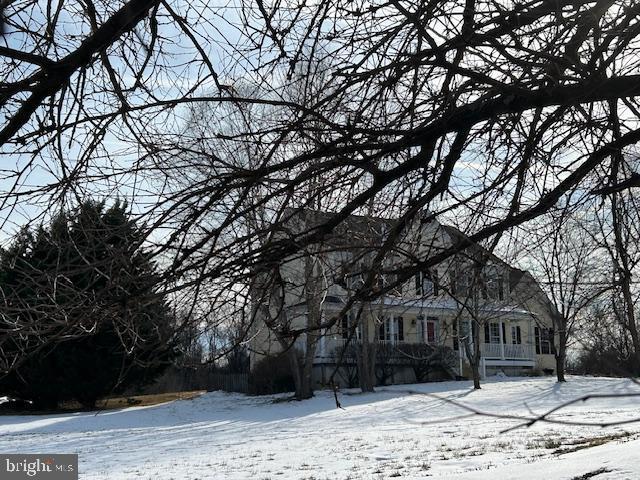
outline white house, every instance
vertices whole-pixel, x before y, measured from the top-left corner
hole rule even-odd
[[[374,300],[355,302],[345,310],[348,299],[364,284],[370,271],[366,266],[396,223],[393,219],[352,216],[313,252],[314,261],[320,263],[322,289],[318,299],[322,322],[334,319],[332,326],[314,334],[313,376],[317,384],[325,384],[335,371],[334,380],[342,384],[352,384],[357,372],[357,354],[359,346],[366,340],[375,347],[379,380],[388,383],[403,383],[426,379],[456,376],[468,377],[470,373],[467,351],[473,351],[472,331],[480,329],[481,372],[487,375],[501,371],[508,375],[531,373],[535,371],[551,373],[555,367],[553,352],[552,308],[545,294],[528,273],[512,267],[477,244],[471,245],[455,256],[402,282],[397,279],[402,267],[418,259],[427,258],[466,238],[458,229],[438,223],[435,219],[415,221],[387,255],[380,272],[374,272],[376,287],[386,291]],[[309,305],[304,290],[309,269],[305,269],[305,255],[298,255],[279,266],[286,292],[281,307],[291,329],[305,328],[309,317]],[[258,313],[251,347],[253,366],[265,355],[275,355],[284,347]],[[325,212],[302,211],[291,214],[291,232],[302,231],[331,216]],[[439,352],[446,360],[441,367],[428,365],[425,379],[425,365],[419,363],[433,352]],[[293,342],[292,347],[304,351],[308,344],[305,333]]]

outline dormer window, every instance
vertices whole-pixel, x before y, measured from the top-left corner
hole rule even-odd
[[[505,296],[503,275],[494,268],[490,268],[486,274],[485,287],[483,290],[483,298],[487,298],[491,300],[496,300],[503,301]]]

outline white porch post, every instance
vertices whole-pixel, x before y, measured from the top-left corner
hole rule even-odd
[[[481,363],[481,375],[482,379],[486,379],[486,364],[484,356],[482,356],[480,361]]]
[[[534,360],[536,358],[535,347],[535,339],[533,338],[534,332],[533,324],[534,320],[533,318],[529,318],[528,325],[528,338],[527,342],[530,346],[529,347],[531,356]]]
[[[500,347],[501,359],[503,360],[505,359],[505,355],[504,342],[505,341],[503,333],[504,329],[506,328],[503,321],[499,321],[499,329]]]

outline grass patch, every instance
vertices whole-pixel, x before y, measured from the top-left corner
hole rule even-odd
[[[587,480],[601,474],[610,472],[611,470],[608,469],[603,467],[594,471],[586,473],[583,475],[575,477],[571,480]]]
[[[559,437],[555,436],[550,436],[531,440],[527,443],[526,448],[529,449],[541,449],[539,448],[548,449],[556,449],[560,447],[563,443],[564,437]]]
[[[566,443],[567,446],[556,449],[553,454],[557,455],[575,452],[584,449],[599,446],[609,442],[629,437],[634,434],[625,431],[617,434],[612,434],[589,438],[577,439]],[[590,478],[589,476],[584,478]]]
[[[96,404],[95,410],[110,410],[126,408],[134,406],[150,406],[177,400],[187,400],[195,398],[206,392],[204,391],[188,391],[184,392],[176,392],[146,395],[140,395],[121,397],[115,397],[99,400]],[[0,415],[45,415],[88,411],[75,401],[67,401],[61,403],[56,410],[37,411],[31,410],[4,410],[0,411]]]
[[[115,397],[101,400],[96,403],[96,408],[102,410],[109,410],[125,408],[135,406],[150,406],[177,400],[187,400],[195,398],[206,392],[204,391],[188,391],[186,392],[175,392],[158,394],[129,396],[125,397]],[[80,410],[83,408],[76,402],[64,402],[60,407],[60,411],[71,411]]]

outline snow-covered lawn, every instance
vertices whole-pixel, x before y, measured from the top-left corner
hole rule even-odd
[[[322,479],[452,478],[471,479],[640,479],[640,423],[608,428],[541,424],[500,434],[515,421],[479,416],[461,417],[469,413],[428,393],[489,412],[522,415],[538,414],[565,401],[590,393],[640,393],[640,386],[622,379],[570,377],[567,384],[557,385],[552,378],[493,379],[484,383],[481,391],[473,391],[469,382],[452,382],[379,388],[375,394],[342,393],[339,397],[344,409],[336,409],[332,394],[321,392],[313,399],[302,402],[277,402],[275,397],[248,397],[236,394],[210,393],[192,400],[94,414],[86,413],[39,416],[0,416],[0,452],[76,453],[80,454],[80,478],[85,479]],[[565,408],[553,417],[570,421],[610,421],[640,416],[640,396],[611,399],[596,399]]]

